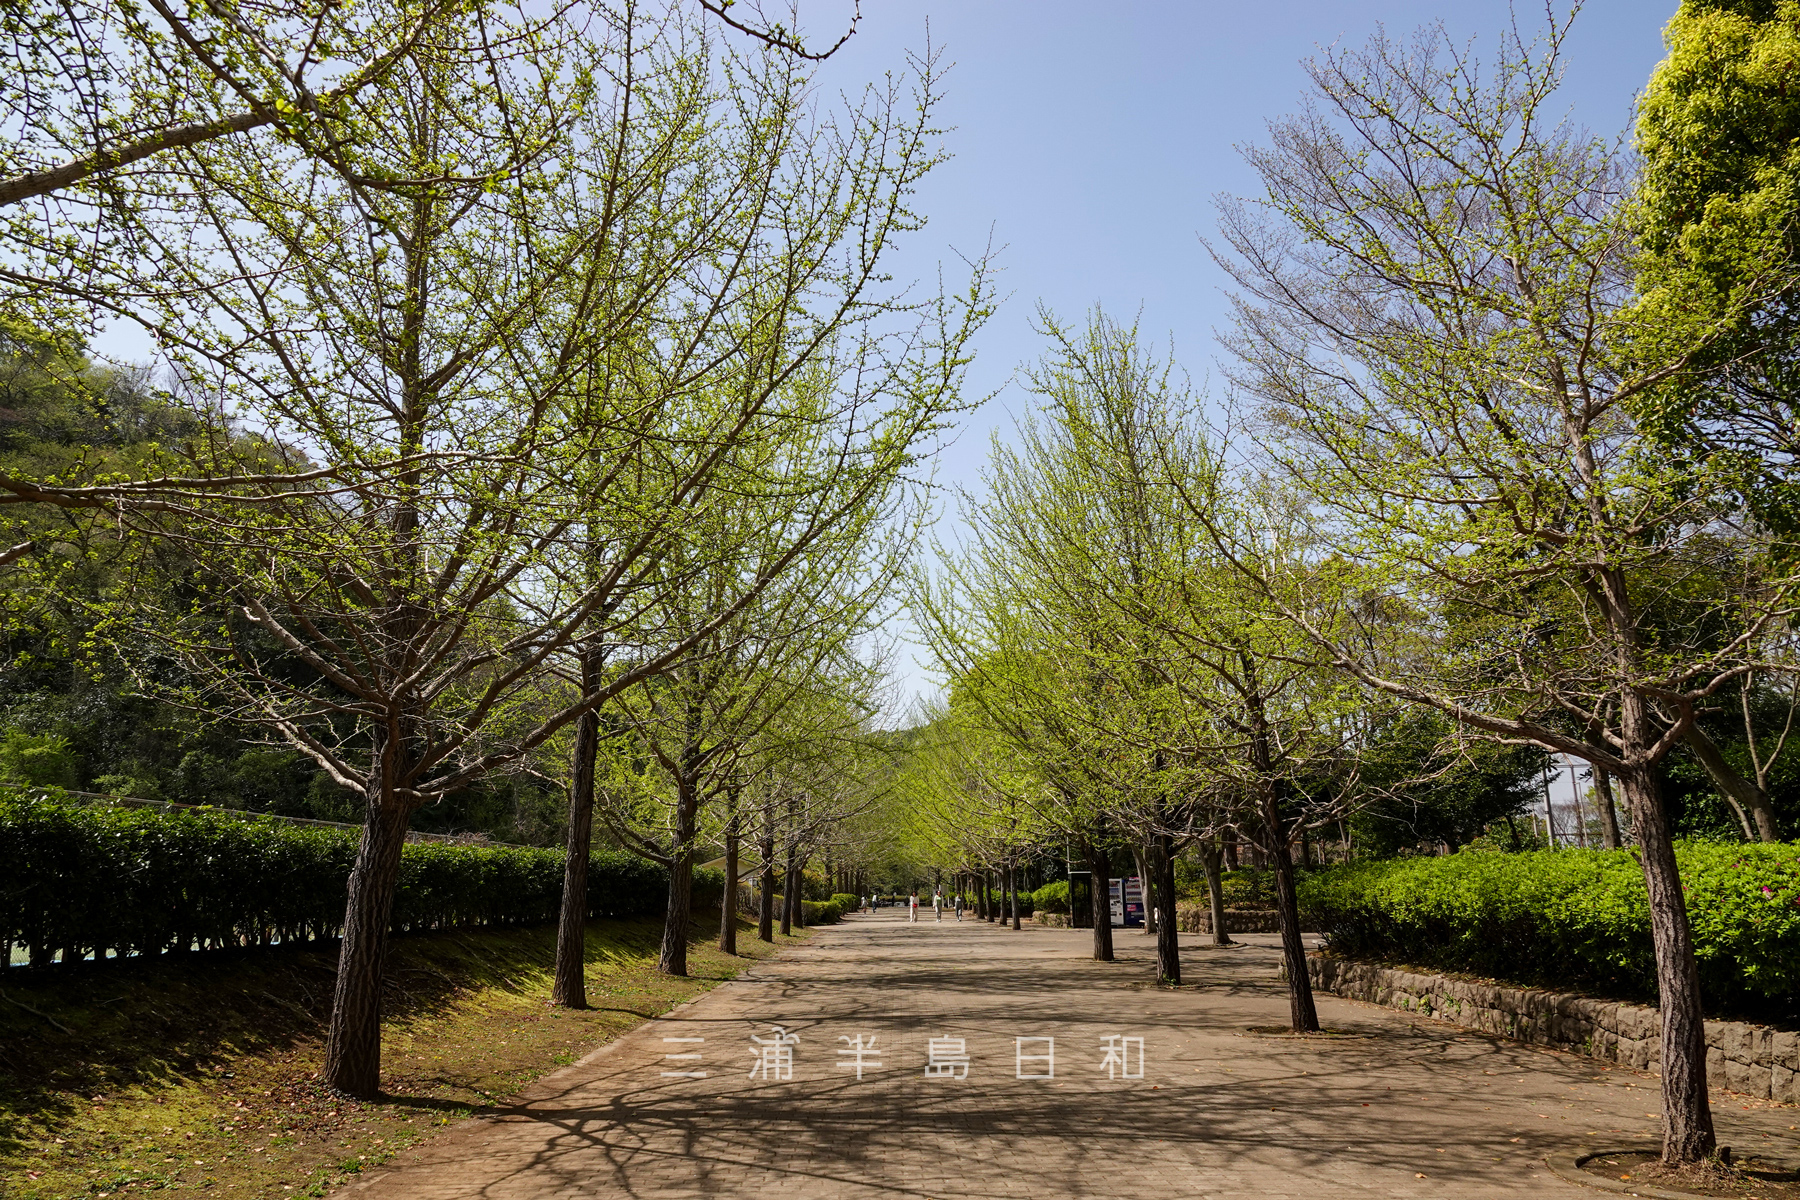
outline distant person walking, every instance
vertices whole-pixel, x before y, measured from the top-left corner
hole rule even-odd
[[[918,915],[918,898],[915,890],[909,896],[909,921],[916,924]]]
[[[940,889],[934,892],[932,900],[935,921],[941,924],[941,917],[943,906],[943,897]]]
[[[956,920],[960,922],[963,910],[963,899],[959,892],[954,898],[953,906]]]

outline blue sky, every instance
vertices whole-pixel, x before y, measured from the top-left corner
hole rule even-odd
[[[1030,323],[1039,300],[1070,319],[1097,303],[1124,317],[1140,311],[1143,332],[1166,343],[1199,384],[1212,372],[1215,331],[1224,322],[1223,280],[1199,241],[1212,227],[1212,196],[1250,193],[1254,185],[1235,148],[1262,139],[1267,120],[1296,108],[1306,83],[1300,61],[1331,45],[1360,46],[1381,26],[1398,37],[1439,20],[1458,41],[1472,38],[1479,54],[1514,20],[1504,0],[1344,2],[1317,0],[1077,2],[1070,0],[864,0],[862,29],[820,72],[823,87],[848,89],[904,65],[906,50],[923,48],[927,32],[950,64],[943,115],[953,159],[927,179],[917,199],[931,223],[895,260],[900,277],[930,282],[939,261],[954,265],[954,251],[979,251],[991,236],[1001,253],[1003,308],[980,336],[970,391],[1001,393],[967,425],[940,461],[940,479],[971,482],[987,457],[991,430],[1004,430],[1031,399],[1008,382],[1015,368],[1042,352]],[[1661,31],[1677,0],[1591,0],[1577,16],[1568,45],[1564,100],[1573,119],[1600,134],[1626,129],[1635,97],[1662,54]],[[815,41],[836,37],[840,0],[802,0],[801,14]],[[902,688],[908,696],[936,692],[917,652],[901,651]],[[1518,0],[1518,21],[1532,32],[1544,26],[1543,8]]]

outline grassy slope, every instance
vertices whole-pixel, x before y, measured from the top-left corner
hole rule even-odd
[[[728,959],[708,937],[689,951],[690,979],[673,979],[655,973],[660,920],[591,923],[587,941],[589,1011],[575,1013],[548,1005],[554,928],[422,935],[395,940],[384,1024],[384,1085],[390,1100],[376,1104],[346,1103],[316,1085],[334,966],[332,954],[274,950],[184,964],[110,966],[20,983],[17,971],[0,986],[0,1196],[37,1200],[202,1188],[215,1197],[321,1196],[333,1184],[507,1095],[640,1023],[706,990],[797,938],[758,943],[752,929],[739,933],[740,959]]]

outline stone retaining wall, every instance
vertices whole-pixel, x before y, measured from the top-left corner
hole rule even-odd
[[[1518,1040],[1570,1050],[1637,1069],[1660,1071],[1660,1015],[1654,1008],[1537,989],[1515,987],[1316,956],[1308,959],[1309,974],[1315,989],[1425,1015]],[[1707,1075],[1710,1084],[1760,1098],[1800,1104],[1800,1033],[1738,1022],[1706,1021]]]
[[[1253,933],[1280,932],[1279,913],[1275,910],[1249,909],[1226,909],[1225,914],[1226,933]],[[1186,901],[1177,903],[1177,927],[1181,932],[1201,934],[1212,933],[1210,904]]]
[[[1279,913],[1272,911],[1227,909],[1226,914],[1226,933],[1258,933],[1279,931]],[[1179,932],[1205,934],[1211,933],[1210,909],[1205,906],[1195,909],[1185,904],[1177,904],[1177,924]],[[1050,927],[1063,928],[1070,926],[1069,914],[1038,912],[1032,916],[1039,923]]]

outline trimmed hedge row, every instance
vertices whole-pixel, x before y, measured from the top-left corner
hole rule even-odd
[[[47,962],[60,950],[67,962],[91,953],[155,955],[172,951],[334,939],[340,935],[348,882],[360,831],[297,826],[218,813],[82,806],[0,790],[0,940],[29,947],[33,962]],[[397,932],[453,927],[539,924],[556,920],[562,888],[562,850],[408,843],[404,848],[392,928]],[[668,873],[661,866],[622,852],[598,851],[591,858],[587,904],[592,917],[661,913],[666,901]],[[709,892],[716,906],[723,885],[716,872],[696,872],[696,902]]]
[[[1327,936],[1332,952],[1346,957],[1388,960],[1553,987],[1586,989],[1622,998],[1654,999],[1657,991],[1647,896],[1640,865],[1629,851],[1563,850],[1514,854],[1468,851],[1448,856],[1356,863],[1303,874],[1298,882],[1304,921]],[[1710,1006],[1791,1007],[1800,993],[1800,844],[1733,845],[1686,842],[1676,852],[1695,938],[1703,993]]]
[[[1070,912],[1070,889],[1068,880],[1059,880],[1044,885],[1028,895],[1033,912],[1043,912],[1055,914],[1066,914]]]
[[[801,913],[802,923],[808,926],[839,923],[846,910],[840,902],[839,898],[834,896],[833,900],[825,901],[801,900]]]

